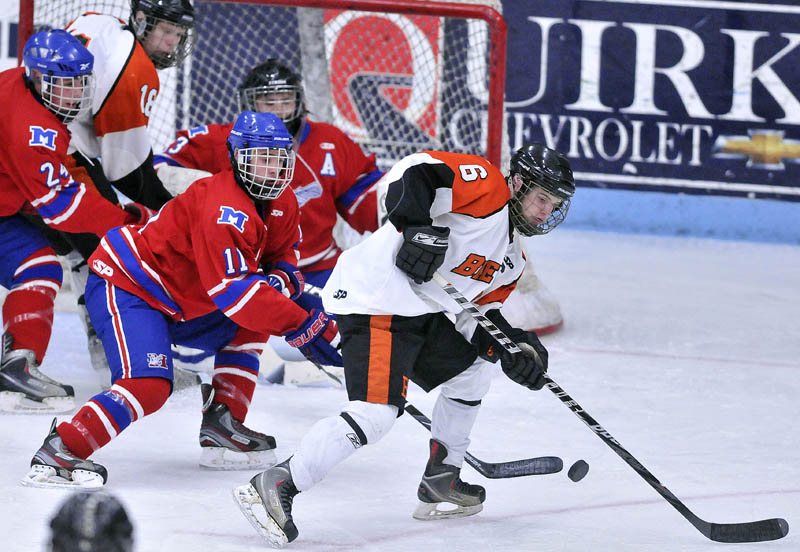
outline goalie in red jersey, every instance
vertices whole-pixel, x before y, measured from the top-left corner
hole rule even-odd
[[[54,423],[22,484],[33,486],[103,486],[107,477],[106,469],[87,458],[133,422],[160,409],[171,393],[173,373],[172,344],[183,344],[216,354],[212,386],[204,386],[204,413],[200,431],[201,465],[213,469],[247,469],[274,464],[275,438],[244,427],[259,368],[259,358],[269,336],[278,334],[316,363],[341,366],[336,324],[320,311],[306,312],[292,300],[302,291],[302,275],[294,266],[297,260],[296,245],[300,238],[297,203],[292,193],[282,193],[290,182],[295,164],[292,136],[274,114],[244,112],[233,126],[227,144],[230,157],[228,169],[197,182],[167,204],[144,227],[122,227],[107,233],[90,259],[91,271],[86,289],[87,308],[108,357],[113,383],[110,389],[92,397],[69,422]]]

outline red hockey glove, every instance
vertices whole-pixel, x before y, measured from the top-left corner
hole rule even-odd
[[[131,224],[142,225],[146,224],[149,219],[157,213],[157,212],[141,204],[134,202],[122,205],[122,207],[129,215],[130,220],[125,224]]]
[[[303,293],[305,284],[304,276],[300,270],[294,266],[280,260],[267,274],[266,278],[269,285],[277,290],[290,299],[295,300]]]

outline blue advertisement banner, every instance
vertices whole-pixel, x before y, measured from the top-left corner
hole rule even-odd
[[[770,3],[699,0],[529,0],[503,2],[504,15],[509,31],[506,99],[512,151],[526,141],[541,141],[568,154],[581,185],[593,187],[762,198],[800,201],[800,6]]]

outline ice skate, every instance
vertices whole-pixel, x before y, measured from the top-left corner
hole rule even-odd
[[[10,335],[3,335],[4,350],[0,364],[0,411],[22,413],[57,413],[71,411],[74,407],[74,391],[71,386],[62,384],[50,378],[39,371],[34,352],[26,349],[10,350],[11,342]]]
[[[54,417],[49,433],[42,446],[35,454],[31,461],[31,466],[30,470],[20,483],[25,486],[45,488],[70,488],[84,490],[96,490],[102,488],[107,480],[107,471],[105,467],[90,460],[78,458],[66,448],[56,430],[57,421]]]
[[[225,404],[213,401],[214,390],[210,384],[201,384],[201,392],[204,400],[203,417],[199,438],[202,449],[200,467],[216,470],[229,470],[262,469],[272,466],[276,463],[275,453],[276,443],[274,437],[251,430],[234,418]]]
[[[299,493],[294,484],[289,467],[289,459],[253,477],[248,484],[235,488],[233,492],[234,498],[243,514],[259,534],[265,538],[274,548],[281,548],[298,537],[298,531],[292,519],[292,508],[293,498]],[[253,509],[258,505],[262,507]]]
[[[435,520],[469,516],[476,514],[482,510],[482,504],[485,499],[485,489],[478,485],[474,485],[463,482],[460,478],[460,468],[442,463],[448,454],[445,445],[431,438],[430,445],[430,457],[420,484],[418,491],[419,504],[413,515],[416,520]]]

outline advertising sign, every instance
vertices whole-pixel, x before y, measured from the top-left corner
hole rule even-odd
[[[507,97],[509,132],[512,150],[526,141],[541,141],[568,154],[582,186],[752,197],[800,201],[800,48],[800,7],[771,3],[700,0],[579,0],[568,2],[534,1],[504,3],[504,16],[509,27]]]

